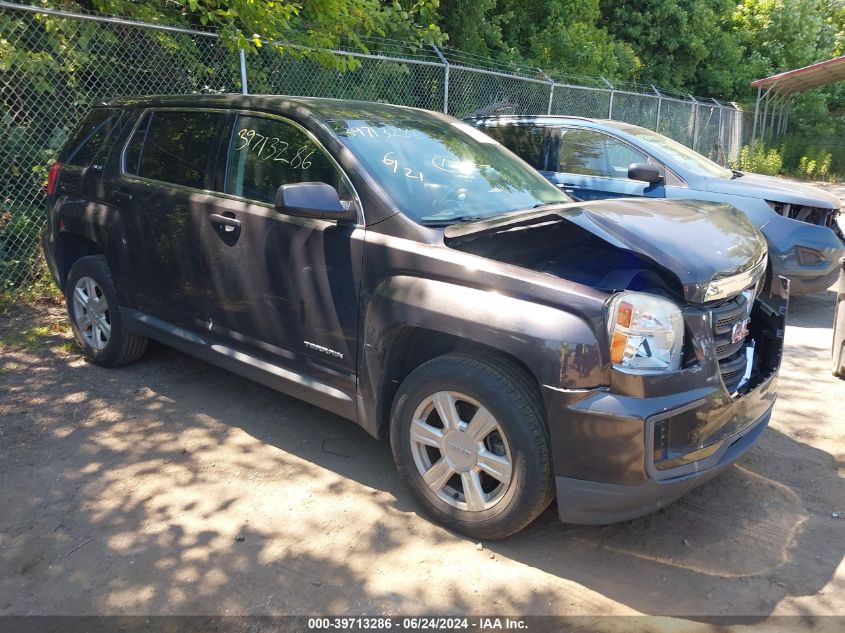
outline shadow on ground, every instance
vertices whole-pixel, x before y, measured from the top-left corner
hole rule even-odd
[[[0,517],[0,614],[52,613],[235,614],[451,613],[596,614],[640,612],[695,617],[711,615],[768,615],[787,600],[793,613],[837,612],[845,588],[834,576],[842,558],[842,521],[833,515],[845,508],[837,460],[809,443],[833,418],[803,396],[801,382],[818,372],[822,359],[814,346],[791,349],[774,427],[738,465],[668,508],[648,517],[608,527],[578,527],[559,524],[553,506],[529,529],[506,541],[484,544],[482,548],[423,519],[395,473],[389,448],[348,422],[158,345],[136,364],[117,370],[103,370],[53,347],[41,351],[4,350],[0,378],[0,470],[5,510]],[[806,418],[816,406],[816,420]]]

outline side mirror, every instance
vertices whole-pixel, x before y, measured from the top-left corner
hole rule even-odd
[[[278,212],[293,216],[331,220],[355,219],[356,215],[354,209],[346,209],[340,199],[337,191],[333,186],[319,182],[303,182],[279,186],[275,196],[275,207]]]
[[[627,177],[632,180],[638,180],[653,184],[658,183],[663,181],[663,177],[657,167],[653,165],[645,163],[633,163],[629,165]]]

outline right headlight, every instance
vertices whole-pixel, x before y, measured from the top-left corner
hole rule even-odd
[[[636,292],[623,292],[612,297],[608,306],[608,323],[611,357],[614,367],[637,373],[656,373],[676,370],[680,367],[684,334],[683,318],[679,307],[671,301],[651,294]]]

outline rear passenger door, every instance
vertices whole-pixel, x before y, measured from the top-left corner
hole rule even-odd
[[[216,339],[235,349],[313,378],[351,395],[355,392],[355,367],[360,269],[364,229],[350,223],[295,217],[279,213],[273,205],[278,186],[300,182],[323,182],[336,187],[344,204],[357,206],[351,185],[336,163],[310,132],[291,120],[266,114],[233,114],[229,135],[224,142],[215,185],[220,193],[202,223],[203,256],[208,270],[209,328]]]
[[[580,200],[590,200],[633,196],[666,197],[663,183],[651,184],[627,178],[628,167],[632,163],[649,163],[650,159],[648,155],[617,137],[597,130],[581,128],[563,127],[556,130],[558,149],[554,162],[548,167],[553,171],[545,172],[546,177],[565,192]]]
[[[202,265],[202,232],[211,185],[211,173],[226,115],[217,111],[181,109],[150,109],[141,115],[127,142],[122,159],[121,176],[113,182],[111,194],[116,206],[120,208],[125,229],[125,257],[123,278],[128,280],[130,306],[175,325],[196,329],[202,328],[205,322],[203,293],[207,283]]]

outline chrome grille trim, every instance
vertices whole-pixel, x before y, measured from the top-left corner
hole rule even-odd
[[[731,341],[732,330],[735,325],[748,317],[750,311],[749,296],[743,293],[711,309],[715,350],[723,382],[730,393],[736,391],[743,377],[747,362],[746,356],[743,351],[746,343],[746,338],[736,342]]]

